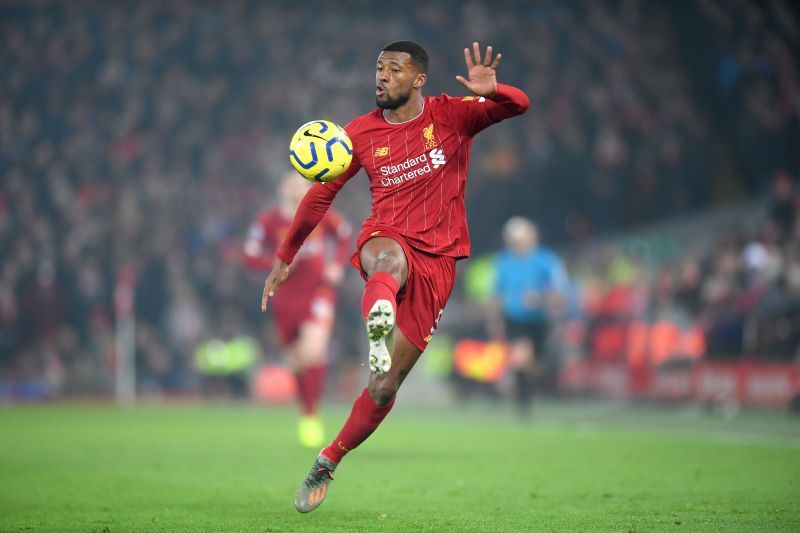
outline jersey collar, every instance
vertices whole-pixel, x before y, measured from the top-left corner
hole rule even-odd
[[[421,110],[419,114],[412,118],[405,121],[395,123],[388,121],[385,117],[383,108],[381,111],[381,116],[384,121],[388,124],[393,125],[400,125],[411,122],[417,119],[422,116],[425,110],[425,105],[426,103],[423,97],[423,105]]]

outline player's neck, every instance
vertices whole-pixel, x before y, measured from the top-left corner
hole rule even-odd
[[[383,116],[386,121],[390,123],[397,124],[410,121],[421,115],[424,109],[424,99],[421,94],[415,91],[414,95],[403,105],[395,109],[383,109]]]

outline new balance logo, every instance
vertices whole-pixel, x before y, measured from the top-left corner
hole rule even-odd
[[[436,169],[446,164],[446,159],[442,149],[437,148],[430,151],[429,154],[434,168]]]
[[[386,147],[380,147],[375,150],[374,155],[376,157],[383,157],[388,155],[389,153],[389,148],[388,146]]]

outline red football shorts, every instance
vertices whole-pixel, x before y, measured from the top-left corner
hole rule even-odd
[[[301,326],[305,323],[314,323],[332,325],[334,319],[335,293],[328,285],[319,285],[314,289],[312,283],[312,289],[289,287],[281,287],[281,290],[276,292],[272,303],[275,312],[273,314],[278,335],[278,340],[281,346],[287,347],[297,340]]]
[[[369,240],[375,237],[385,237],[393,239],[401,245],[405,254],[408,266],[408,275],[406,283],[399,291],[397,297],[397,325],[408,340],[422,352],[435,332],[447,301],[452,291],[455,278],[455,258],[430,254],[412,248],[400,234],[392,230],[364,227],[357,241],[357,251],[351,258],[351,262],[359,271],[366,281],[368,277],[361,267],[360,254],[362,246]]]

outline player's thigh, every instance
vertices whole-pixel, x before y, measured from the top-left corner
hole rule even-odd
[[[298,362],[303,366],[307,366],[317,364],[321,364],[326,361],[327,349],[331,335],[332,324],[320,321],[306,321],[300,325],[298,337],[296,342]]]
[[[382,375],[371,373],[368,388],[369,393],[373,400],[381,406],[389,403],[408,374],[421,356],[422,352],[407,339],[399,328],[395,328],[394,332],[395,338],[395,346],[392,356],[392,364],[390,370]]]
[[[406,256],[402,246],[394,239],[386,237],[375,237],[365,242],[360,251],[360,259],[361,267],[369,278],[374,272],[379,271],[387,272],[394,277],[400,287],[404,285],[408,276],[408,264]]]

